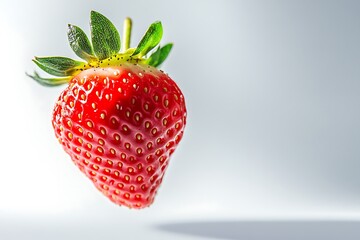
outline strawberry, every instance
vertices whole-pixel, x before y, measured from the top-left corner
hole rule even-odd
[[[186,122],[186,108],[183,94],[175,82],[166,74],[157,68],[169,54],[172,44],[157,47],[162,37],[162,26],[160,22],[156,22],[151,25],[136,48],[130,48],[131,19],[127,18],[124,23],[124,41],[120,52],[120,36],[113,24],[104,16],[92,10],[91,15],[91,44],[84,32],[77,26],[69,25],[68,36],[70,45],[76,54],[87,62],[78,61],[63,57],[35,57],[34,61],[41,69],[58,78],[42,78],[35,72],[31,77],[42,85],[51,86],[67,84],[66,89],[60,94],[53,111],[52,123],[56,137],[77,167],[84,173],[103,194],[116,204],[139,209],[151,205],[162,181],[171,156],[181,140]]]

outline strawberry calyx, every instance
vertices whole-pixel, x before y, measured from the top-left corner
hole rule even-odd
[[[90,17],[91,43],[82,29],[74,25],[68,24],[68,38],[70,46],[77,56],[86,61],[74,60],[70,58],[57,56],[49,57],[34,57],[33,62],[41,69],[51,75],[56,76],[56,78],[43,78],[35,71],[33,75],[27,74],[30,77],[42,85],[49,86],[56,86],[68,83],[74,76],[85,70],[92,68],[104,68],[114,66],[120,66],[125,63],[143,64],[158,67],[164,62],[172,48],[173,44],[169,43],[162,46],[159,45],[163,32],[162,25],[160,21],[152,23],[138,44],[136,48],[130,48],[130,42],[132,23],[130,18],[124,19],[123,36],[123,42],[121,42],[119,33],[113,23],[103,15],[95,11],[91,11]]]

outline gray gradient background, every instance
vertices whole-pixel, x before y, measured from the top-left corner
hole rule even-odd
[[[2,92],[0,98],[2,114],[0,119],[1,147],[4,156],[0,158],[0,239],[102,239],[106,237],[114,239],[197,239],[360,239],[359,223],[353,221],[360,219],[360,47],[360,1],[113,1],[16,1],[0,0]],[[96,10],[106,15],[120,28],[124,17],[130,16],[134,19],[133,44],[137,42],[152,21],[162,20],[164,28],[163,43],[171,41],[175,43],[172,53],[162,68],[169,73],[182,89],[186,98],[189,118],[185,136],[171,163],[154,205],[142,211],[134,211],[116,207],[103,197],[73,165],[54,138],[50,122],[52,107],[63,87],[47,89],[24,77],[24,71],[32,71],[35,67],[30,60],[34,55],[60,55],[75,57],[67,43],[66,32],[67,23],[73,23],[88,31],[89,10]]]

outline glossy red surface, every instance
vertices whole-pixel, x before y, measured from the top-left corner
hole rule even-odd
[[[152,67],[132,64],[124,64],[121,66],[102,69],[89,69],[74,77],[60,96],[55,106],[53,114],[53,126],[57,138],[78,168],[91,180],[97,188],[114,203],[132,208],[144,208],[151,204],[161,183],[171,155],[175,150],[182,137],[186,121],[186,110],[184,97],[175,82],[166,74]]]

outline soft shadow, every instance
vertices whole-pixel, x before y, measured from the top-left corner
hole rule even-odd
[[[205,221],[203,222],[193,222],[171,223],[158,225],[157,228],[163,231],[175,233],[215,239],[222,239],[233,240],[237,239],[244,240],[360,240],[360,222],[354,221],[219,221],[217,222]]]

